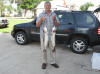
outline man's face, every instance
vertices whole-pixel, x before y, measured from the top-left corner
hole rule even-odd
[[[48,3],[44,5],[45,10],[47,11],[51,9],[51,4]]]

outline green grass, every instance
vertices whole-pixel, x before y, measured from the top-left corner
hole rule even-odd
[[[8,28],[4,28],[0,29],[0,32],[6,33],[10,33],[13,29],[13,26],[20,23],[24,23],[32,21],[31,19],[29,20],[17,19],[10,19],[8,20],[9,22]]]

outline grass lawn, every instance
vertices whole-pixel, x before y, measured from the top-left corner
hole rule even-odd
[[[12,31],[14,25],[21,23],[24,23],[32,21],[32,19],[26,20],[28,19],[23,20],[25,19],[8,19],[9,23],[8,28],[4,28],[0,29],[0,32],[9,33]]]

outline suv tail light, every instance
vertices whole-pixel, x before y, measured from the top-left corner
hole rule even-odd
[[[100,35],[100,27],[98,27],[98,35]]]

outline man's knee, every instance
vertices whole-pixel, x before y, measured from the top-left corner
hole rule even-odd
[[[46,49],[44,49],[43,51],[45,54],[46,50]]]
[[[52,51],[52,52],[56,52],[55,46]]]

